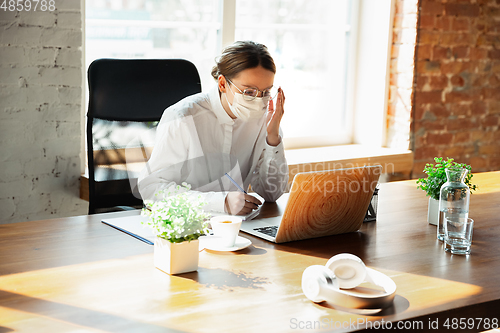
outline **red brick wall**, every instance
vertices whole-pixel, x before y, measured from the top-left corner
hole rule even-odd
[[[471,164],[474,172],[500,170],[500,0],[420,0],[417,34],[417,46],[415,58],[416,76],[412,114],[410,147],[414,150],[415,157],[413,175],[417,177],[421,175],[425,163],[432,162],[434,156],[450,157],[461,163]]]

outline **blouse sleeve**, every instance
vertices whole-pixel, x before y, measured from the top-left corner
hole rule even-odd
[[[284,152],[284,147],[282,141],[276,146],[270,146],[266,141],[265,147],[260,157],[251,182],[252,189],[264,198],[267,202],[274,202],[285,192],[288,182],[288,167]]]
[[[157,132],[156,143],[150,158],[141,172],[138,179],[138,188],[143,200],[157,200],[162,198],[158,196],[159,191],[175,193],[175,189],[185,181],[185,168],[190,160],[195,160],[203,155],[194,123],[191,116],[188,116],[177,119],[171,120],[164,122],[160,122]],[[204,208],[211,211],[224,212],[224,204],[226,193],[213,191],[203,192],[190,190],[187,195],[194,199],[198,198],[207,204]]]

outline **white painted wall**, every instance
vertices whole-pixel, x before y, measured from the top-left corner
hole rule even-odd
[[[6,223],[85,214],[87,210],[87,203],[79,198],[79,180],[81,168],[81,140],[82,62],[82,6],[80,0],[55,0],[56,7],[54,11],[7,11],[0,10],[0,223]]]

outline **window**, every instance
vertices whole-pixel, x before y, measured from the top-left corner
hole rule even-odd
[[[275,1],[263,0],[251,2],[236,0],[235,40],[255,40],[267,45],[274,56],[278,67],[275,83],[283,86],[286,96],[286,115],[282,122],[287,147],[313,146],[344,143],[350,143],[351,138],[350,127],[350,120],[346,111],[346,97],[348,84],[347,75],[348,63],[352,0],[307,0],[299,1],[289,0]]]
[[[357,0],[256,0],[250,1],[230,0],[86,0],[86,66],[98,58],[184,58],[194,62],[201,76],[203,91],[207,90],[214,84],[210,74],[216,56],[221,52],[223,36],[234,36],[234,40],[252,40],[266,44],[279,67],[274,83],[283,87],[286,95],[286,114],[281,125],[285,134],[285,147],[290,148],[352,143],[352,114],[349,110],[352,82],[352,62],[356,37],[352,28],[356,23]]]
[[[215,56],[218,52],[218,33],[221,27],[220,20],[220,0],[86,0],[86,69],[94,59],[103,58],[181,58],[187,59],[194,63],[199,70],[202,83],[202,87],[208,87],[212,81],[209,74]]]

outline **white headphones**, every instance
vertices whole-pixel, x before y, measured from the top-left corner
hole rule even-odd
[[[387,307],[392,304],[396,290],[396,285],[392,279],[386,275],[375,270],[366,267],[362,260],[358,257],[354,255],[345,253],[337,255],[329,259],[325,266],[315,265],[306,268],[302,276],[302,289],[306,297],[312,301],[317,303],[327,301],[347,308],[364,309],[381,309]],[[357,291],[341,290],[354,288],[364,281],[372,283],[383,288],[385,292],[377,293],[364,293]]]

